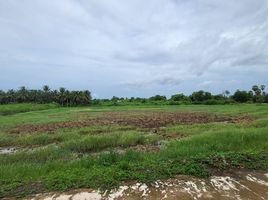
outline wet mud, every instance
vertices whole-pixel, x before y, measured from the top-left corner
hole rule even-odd
[[[96,190],[85,189],[75,190],[64,193],[58,193],[40,194],[30,198],[25,199],[40,200],[79,200],[77,199],[86,200],[99,200],[103,199],[108,200],[122,199],[129,200],[147,199],[151,200],[166,199],[171,200],[175,199],[186,200],[203,200],[207,199],[228,200],[234,199],[239,200],[249,199],[252,200],[264,200],[268,199],[268,173],[260,172],[250,172],[241,171],[233,173],[231,177],[227,175],[221,176],[213,176],[208,179],[202,179],[186,176],[181,176],[163,181],[158,180],[151,184],[146,184],[134,182],[125,184],[114,190],[101,192]]]
[[[18,149],[14,147],[0,147],[0,154],[7,154],[16,153],[14,152],[18,151]]]

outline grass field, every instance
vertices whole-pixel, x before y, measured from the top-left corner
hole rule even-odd
[[[95,188],[108,189],[118,186],[121,181],[136,180],[147,183],[159,179],[163,179],[179,174],[193,175],[200,177],[207,177],[213,174],[234,169],[268,170],[268,105],[263,104],[211,105],[207,106],[201,105],[160,106],[121,106],[61,108],[51,105],[16,104],[14,105],[0,105],[0,148],[4,149],[12,147],[18,151],[8,154],[0,154],[0,197],[20,197],[36,193],[51,191],[60,191],[78,188]]]
[[[40,110],[44,110],[52,108],[56,108],[58,106],[54,104],[34,104],[26,103],[22,103],[20,104],[16,104],[0,105],[0,116],[7,115],[15,114],[18,113],[34,111]]]

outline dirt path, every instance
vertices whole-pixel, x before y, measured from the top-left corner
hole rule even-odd
[[[222,200],[229,200],[233,199],[240,200],[248,199],[253,200],[264,200],[268,199],[268,173],[254,172],[237,172],[230,176],[214,176],[209,179],[200,179],[187,176],[178,176],[175,178],[164,181],[157,181],[149,185],[138,183],[130,183],[119,187],[119,188],[108,193],[107,191],[103,193],[89,189],[77,190],[72,191],[60,194],[59,193],[38,195],[32,198],[27,199],[40,200],[97,200],[106,199],[110,200],[119,199],[124,199],[128,200],[132,199],[136,200],[141,199],[149,199],[151,200],[164,199],[195,200],[213,199]]]

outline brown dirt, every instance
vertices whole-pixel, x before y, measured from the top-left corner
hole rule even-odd
[[[34,125],[24,125],[16,127],[10,130],[10,133],[23,133],[46,132],[50,132],[55,131],[59,129],[64,128],[85,127],[95,125],[109,125],[113,124],[126,125],[134,126],[140,128],[152,129],[153,131],[165,126],[175,124],[188,124],[205,123],[216,122],[239,123],[248,122],[252,120],[249,116],[243,116],[235,117],[212,114],[208,113],[194,112],[165,112],[135,113],[129,114],[126,112],[105,112],[102,117],[98,117],[93,119],[89,119],[77,121],[72,121],[52,123],[48,124]]]

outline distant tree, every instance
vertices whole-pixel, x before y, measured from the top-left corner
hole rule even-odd
[[[23,87],[20,87],[19,91],[17,93],[17,100],[19,103],[28,102],[28,95],[27,94],[28,92],[25,86],[21,86]]]
[[[265,85],[261,85],[259,88],[257,85],[255,85],[252,87],[252,91],[253,90],[255,95],[253,97],[253,102],[261,103],[264,102],[265,96],[265,90],[264,92],[265,88]]]
[[[65,92],[66,94],[66,89],[64,87],[60,87],[59,90],[59,92],[58,103],[63,106],[64,105],[66,101],[66,97]]]
[[[171,96],[170,100],[175,101],[183,101],[187,99],[187,98],[184,94],[180,93],[181,94],[176,94]]]
[[[257,85],[253,85],[255,86],[252,86],[252,90],[254,91],[256,97],[257,96],[261,95],[261,90]]]
[[[216,100],[226,100],[227,96],[223,94],[219,94],[212,97]]]
[[[91,104],[94,105],[101,105],[101,100],[99,99],[92,99]]]
[[[65,93],[66,89],[64,87],[60,87],[59,90],[60,93],[63,94]]]
[[[142,98],[141,101],[141,103],[146,103],[147,99],[146,98]]]
[[[71,106],[97,104],[108,103],[112,103],[117,104],[118,100],[122,103],[134,102],[135,103],[146,103],[161,104],[178,105],[182,103],[185,104],[198,103],[210,105],[213,104],[222,104],[235,102],[247,102],[268,103],[268,96],[265,92],[265,86],[263,85],[260,86],[254,85],[250,91],[243,91],[237,90],[233,96],[229,97],[230,93],[228,90],[225,91],[221,94],[217,95],[213,95],[209,92],[206,92],[202,90],[193,93],[189,96],[182,94],[178,94],[172,95],[168,102],[166,96],[158,95],[153,96],[149,98],[133,98],[135,97],[127,98],[121,98],[113,96],[111,99],[98,99],[92,100],[91,94],[89,90],[81,91],[80,90],[74,91],[69,91],[62,87],[57,90],[51,90],[48,85],[44,85],[42,89],[34,90],[36,89],[28,89],[24,86],[23,86],[17,90],[10,90],[6,91],[0,90],[0,104],[17,103],[25,103],[29,102],[40,103],[57,103],[63,106]]]
[[[242,91],[238,90],[234,93],[233,98],[236,102],[244,103],[250,100],[250,94],[246,91]]]
[[[51,96],[50,93],[50,89],[48,85],[44,85],[43,88],[42,99],[42,103],[48,103],[52,102]]]
[[[230,91],[229,90],[225,90],[223,93],[223,96],[228,97],[229,97],[230,93]]]
[[[45,92],[49,92],[50,90],[49,86],[48,85],[44,85],[43,88],[44,93]]]
[[[87,90],[86,90],[84,91],[83,92],[83,96],[82,94],[83,98],[83,99],[81,103],[84,105],[87,105],[91,103],[92,99],[91,92]]]
[[[0,104],[15,103],[27,103],[31,102],[36,103],[57,103],[63,106],[84,105],[88,105],[90,104],[92,99],[90,91],[87,90],[83,91],[69,91],[64,88],[60,88],[58,92],[58,90],[51,91],[49,87],[50,86],[45,85],[42,90],[32,90],[34,89],[29,90],[25,87],[24,86],[20,88],[18,89],[20,90],[9,90],[6,92],[0,90]]]
[[[265,96],[265,85],[261,85],[260,88],[262,92],[262,95]]]
[[[5,92],[2,90],[0,90],[0,104],[4,104],[6,100],[5,96],[6,98],[6,96]]]
[[[252,99],[254,95],[253,91],[248,91],[248,93],[250,97],[250,99]]]
[[[264,99],[264,103],[268,103],[268,94],[265,94]]]
[[[111,101],[116,102],[120,100],[120,98],[115,96],[114,95],[111,99]]]
[[[135,101],[135,97],[131,97],[129,100],[129,102],[134,102]]]
[[[149,100],[154,101],[166,101],[167,100],[166,96],[156,95],[151,97],[150,96]]]
[[[210,92],[206,92],[202,90],[196,92],[195,93],[194,91],[190,97],[193,102],[203,102],[209,100],[211,100],[213,98],[211,93]]]

